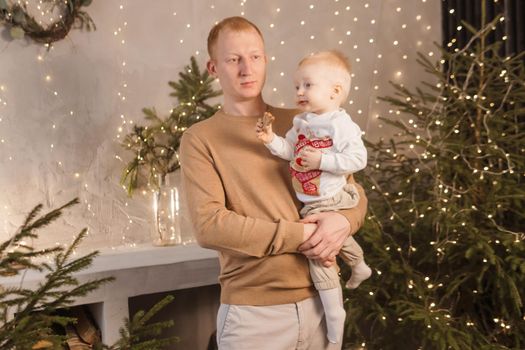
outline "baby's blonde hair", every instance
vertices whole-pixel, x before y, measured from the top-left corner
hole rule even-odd
[[[343,99],[347,98],[350,91],[351,81],[351,65],[347,57],[341,52],[337,50],[330,50],[326,51],[319,51],[303,58],[298,65],[299,67],[306,64],[317,64],[326,65],[328,68],[337,70],[338,75],[336,83],[340,84],[343,91]]]

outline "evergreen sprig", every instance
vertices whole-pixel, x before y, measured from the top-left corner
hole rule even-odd
[[[54,346],[58,348],[64,340],[62,336],[54,334],[51,327],[56,324],[65,325],[74,321],[74,319],[57,315],[56,311],[71,305],[76,298],[83,296],[113,279],[111,278],[98,279],[84,283],[80,283],[74,274],[88,267],[99,252],[94,252],[76,259],[70,259],[73,253],[87,233],[85,229],[80,232],[72,243],[66,248],[60,246],[48,249],[35,250],[25,241],[38,238],[36,231],[48,225],[61,216],[63,210],[79,202],[77,198],[43,215],[38,217],[43,205],[37,205],[28,215],[24,223],[10,239],[0,245],[0,275],[14,275],[25,269],[47,273],[35,290],[19,287],[3,288],[0,284],[0,349],[30,349],[40,341],[42,346],[46,344]],[[44,261],[43,257],[53,257],[53,265]]]
[[[524,299],[525,271],[525,173],[525,71],[522,56],[500,57],[498,49],[502,42],[487,45],[485,38],[502,18],[498,17],[479,31],[472,30],[473,38],[467,46],[451,53],[441,47],[441,62],[433,63],[425,55],[419,54],[418,62],[430,74],[429,81],[413,91],[394,83],[395,96],[382,98],[401,112],[401,119],[381,118],[397,131],[392,140],[367,141],[370,157],[366,174],[361,178],[369,198],[369,216],[358,237],[362,239],[367,262],[377,271],[371,280],[352,292],[345,291],[348,316],[346,338],[347,346],[359,346],[364,342],[367,349],[517,349],[525,347]]]
[[[74,317],[61,316],[60,309],[64,309],[72,305],[76,298],[84,296],[111,281],[112,277],[96,279],[81,284],[74,275],[90,266],[99,253],[96,251],[73,260],[73,254],[87,233],[86,229],[82,230],[68,247],[57,246],[53,248],[36,250],[26,241],[38,238],[37,230],[49,225],[63,214],[63,210],[80,202],[76,198],[66,204],[43,215],[39,216],[43,207],[41,203],[31,210],[24,222],[11,239],[0,244],[0,276],[12,276],[26,270],[35,270],[46,274],[35,289],[24,288],[21,283],[20,287],[5,287],[0,284],[0,350],[22,349],[64,349],[66,337],[56,333],[55,325],[64,327],[77,321]],[[112,346],[96,344],[96,349],[119,350],[136,350],[147,349],[156,350],[177,341],[178,337],[163,337],[161,331],[173,326],[173,321],[166,321],[150,323],[152,316],[173,300],[171,295],[162,300],[147,312],[141,311],[136,314],[131,321],[124,320],[126,324],[121,330],[121,339]],[[43,258],[50,258],[51,263],[46,262]]]
[[[121,339],[111,346],[103,346],[102,349],[107,350],[162,350],[168,345],[178,342],[179,338],[175,336],[167,337],[161,337],[163,330],[171,328],[174,324],[172,320],[149,323],[152,317],[173,300],[173,296],[168,295],[146,312],[142,310],[138,311],[133,317],[132,320],[126,319],[125,324],[120,330]]]
[[[190,65],[184,67],[184,71],[179,73],[179,81],[171,81],[167,84],[175,90],[169,95],[176,98],[177,104],[171,111],[169,117],[160,117],[154,107],[142,109],[148,126],[134,125],[132,132],[125,136],[121,146],[133,154],[133,158],[126,166],[121,177],[121,181],[130,196],[139,185],[141,176],[145,177],[148,183],[155,188],[160,179],[179,168],[178,151],[182,135],[186,129],[192,125],[213,115],[220,108],[217,104],[211,105],[206,102],[210,99],[219,96],[221,92],[213,88],[212,83],[214,79],[210,77],[207,71],[201,72],[195,58],[192,55]]]

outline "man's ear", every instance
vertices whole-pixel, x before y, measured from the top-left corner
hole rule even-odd
[[[217,74],[215,62],[211,59],[206,63],[207,70],[210,75],[215,78],[217,78]]]

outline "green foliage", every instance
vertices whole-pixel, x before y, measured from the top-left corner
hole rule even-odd
[[[355,291],[345,291],[348,316],[346,337],[347,347],[365,343],[368,349],[525,349],[525,329],[523,299],[525,295],[525,232],[525,71],[522,54],[507,58],[500,57],[498,53],[500,42],[486,46],[485,38],[500,19],[496,18],[492,23],[475,33],[472,41],[464,48],[452,53],[442,49],[442,61],[435,64],[420,54],[418,61],[431,76],[430,82],[413,91],[395,83],[396,95],[384,99],[402,113],[402,119],[383,119],[398,130],[393,139],[367,143],[370,155],[368,170],[361,180],[367,191],[369,202],[369,216],[358,237],[362,241],[367,261],[376,271],[370,282],[364,283]]]
[[[89,267],[98,254],[97,250],[74,260],[72,256],[87,233],[86,229],[82,230],[68,247],[59,246],[48,249],[37,250],[25,242],[39,238],[35,231],[48,225],[61,216],[63,210],[79,202],[75,199],[39,217],[42,207],[40,203],[28,215],[25,221],[10,240],[0,244],[0,276],[14,276],[24,270],[34,270],[46,274],[35,290],[24,288],[22,284],[18,287],[5,287],[0,284],[0,350],[53,349],[65,349],[65,337],[56,333],[53,327],[59,325],[63,327],[76,322],[76,318],[60,316],[57,311],[71,306],[76,298],[84,296],[111,281],[112,277],[93,280],[82,284],[74,275]],[[173,300],[173,296],[167,296],[146,313],[142,311],[136,314],[131,322],[125,320],[125,325],[121,330],[121,339],[111,346],[97,344],[97,349],[116,350],[156,350],[177,341],[177,337],[162,337],[160,331],[172,327],[173,321],[149,323],[151,317]]]
[[[0,275],[14,275],[25,269],[36,270],[45,274],[45,278],[35,290],[19,287],[4,288],[0,285],[0,349],[29,349],[39,341],[48,342],[58,349],[63,341],[63,337],[55,334],[51,328],[55,324],[65,325],[74,321],[74,319],[56,315],[57,310],[71,305],[77,297],[83,296],[112,280],[112,278],[104,278],[82,283],[78,281],[74,274],[88,267],[99,252],[94,252],[76,259],[71,259],[73,253],[87,233],[86,229],[82,230],[71,244],[66,248],[59,246],[50,249],[36,250],[24,242],[38,237],[35,231],[48,225],[62,215],[62,210],[79,202],[77,198],[60,207],[42,216],[37,217],[42,208],[42,204],[37,206],[29,213],[24,223],[11,239],[0,245]],[[52,257],[52,264],[42,260],[38,265],[36,258]]]
[[[179,341],[179,337],[171,337],[161,338],[162,330],[173,327],[173,320],[152,323],[148,323],[152,317],[173,300],[173,296],[168,295],[154,306],[148,312],[138,311],[131,320],[125,319],[125,326],[120,329],[121,339],[112,346],[104,346],[99,349],[108,350],[162,350],[166,346]]]
[[[127,165],[121,177],[121,182],[127,189],[129,196],[138,187],[140,176],[146,176],[149,184],[155,186],[158,182],[158,176],[163,177],[179,168],[178,151],[183,132],[193,124],[208,118],[218,110],[218,105],[209,105],[206,100],[221,95],[220,91],[214,90],[212,86],[213,78],[209,76],[207,70],[201,73],[196,60],[192,55],[190,65],[186,66],[183,72],[179,72],[179,78],[177,82],[170,81],[169,85],[175,90],[169,95],[176,98],[178,103],[172,110],[169,116],[165,118],[159,116],[154,108],[144,108],[143,112],[149,125],[145,126],[135,125],[132,132],[125,136],[121,146],[133,153],[133,158]]]

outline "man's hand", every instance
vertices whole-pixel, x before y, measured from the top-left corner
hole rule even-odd
[[[343,215],[336,212],[324,212],[316,214],[310,215],[300,221],[306,224],[311,223],[317,223],[317,230],[304,242],[298,248],[300,252],[310,259],[315,259],[321,261],[325,267],[330,267],[335,261],[335,259],[348,236],[350,232],[350,223]]]
[[[311,236],[317,229],[317,224],[307,223],[304,224],[303,242],[307,241]]]
[[[312,147],[306,147],[300,152],[299,156],[301,159],[301,165],[305,171],[316,170],[320,168],[322,153],[320,150]]]

